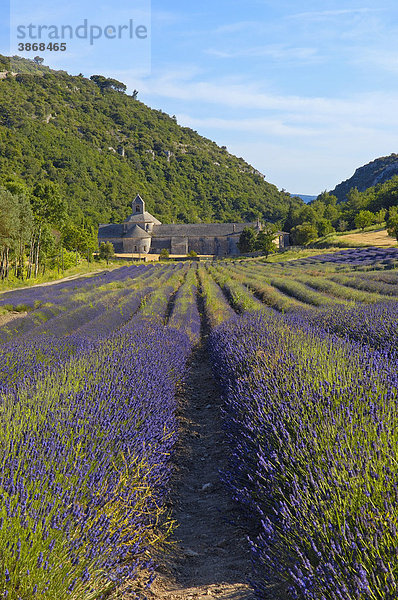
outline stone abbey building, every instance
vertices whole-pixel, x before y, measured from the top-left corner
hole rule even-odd
[[[139,253],[144,254],[153,253],[158,254],[163,249],[167,249],[170,254],[185,255],[194,250],[199,255],[227,256],[239,254],[237,243],[244,228],[250,226],[254,227],[257,231],[261,229],[261,223],[225,223],[203,224],[163,224],[145,210],[145,203],[138,194],[132,204],[133,213],[121,224],[99,225],[98,239],[99,245],[103,242],[112,242],[116,253]],[[280,233],[279,238],[279,247],[286,246],[286,234]]]

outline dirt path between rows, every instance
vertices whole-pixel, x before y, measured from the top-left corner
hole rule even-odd
[[[180,395],[180,415],[181,437],[176,460],[176,472],[172,495],[173,516],[179,525],[175,533],[176,546],[174,554],[158,569],[158,575],[148,594],[149,600],[208,600],[212,598],[222,600],[253,600],[254,596],[246,582],[250,569],[250,564],[247,539],[239,525],[240,519],[226,489],[220,481],[219,472],[227,466],[228,451],[221,428],[220,399],[212,373],[207,351],[202,345],[193,352],[188,376]]]

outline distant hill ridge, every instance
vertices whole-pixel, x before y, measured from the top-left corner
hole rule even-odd
[[[13,180],[31,187],[38,182],[51,180],[67,200],[69,217],[73,222],[96,226],[100,223],[121,222],[127,217],[132,200],[138,192],[146,200],[149,211],[165,223],[242,222],[285,220],[291,204],[298,207],[303,203],[271,184],[251,165],[189,128],[180,126],[175,119],[160,110],[153,110],[138,100],[136,94],[128,95],[123,92],[124,84],[99,75],[93,80],[50,69],[33,61],[16,57],[10,59],[0,55],[0,151],[0,183]]]
[[[398,175],[398,154],[392,153],[391,155],[378,158],[357,169],[352,177],[337,185],[330,193],[336,196],[340,202],[345,200],[349,192],[352,188],[356,188],[361,192],[378,184],[384,183],[396,175]]]

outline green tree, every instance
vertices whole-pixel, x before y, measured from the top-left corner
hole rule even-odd
[[[125,92],[127,88],[125,84],[115,79],[109,78],[99,75],[93,75],[89,78],[99,86],[102,91],[109,90],[113,90],[121,92]]]
[[[78,251],[81,255],[86,255],[88,251],[93,252],[97,245],[96,237],[91,229],[86,229],[82,226],[78,226],[68,221],[63,227],[61,233],[61,239],[64,248],[70,251]]]
[[[30,276],[34,265],[34,275],[36,278],[39,268],[39,259],[41,255],[41,238],[44,225],[49,225],[62,226],[66,216],[66,203],[59,190],[58,186],[50,181],[38,183],[34,186],[31,201],[35,222],[35,226],[31,242],[28,270],[28,278]]]
[[[335,230],[330,220],[326,218],[323,218],[318,221],[317,225],[319,237],[320,236],[322,237],[334,232],[335,232]]]
[[[350,223],[353,227],[355,224],[355,218],[358,213],[365,208],[365,203],[366,203],[364,194],[359,192],[357,188],[353,188],[347,195],[347,200],[344,204],[343,208],[344,216]]]
[[[60,258],[62,253],[62,249],[60,241],[56,239],[54,235],[52,226],[45,222],[42,227],[41,234],[40,245],[39,262],[43,267],[43,274],[47,265],[47,259],[52,258],[53,265],[58,264],[56,265],[60,266]]]
[[[277,233],[274,227],[268,227],[258,233],[256,241],[255,248],[261,252],[267,259],[270,254],[274,254],[277,250],[277,246],[275,242],[276,236],[277,238]]]
[[[159,260],[168,260],[170,255],[168,250],[166,248],[162,248],[159,255]]]
[[[38,183],[34,186],[31,201],[32,207],[36,220],[40,223],[46,222],[61,227],[66,217],[66,201],[61,195],[58,185],[50,181]]]
[[[329,220],[332,224],[335,227],[337,223],[341,213],[341,207],[334,204],[328,204],[325,208],[324,217]],[[330,197],[334,198],[336,197],[332,196]]]
[[[354,221],[356,227],[363,230],[373,224],[373,223],[375,219],[375,215],[371,212],[367,210],[361,210],[355,217]]]
[[[337,203],[337,198],[335,195],[331,194],[325,190],[317,197],[317,200],[321,202],[327,206],[335,206]]]
[[[296,226],[292,229],[291,233],[292,239],[294,244],[299,245],[305,245],[315,240],[318,236],[318,232],[316,227],[311,223],[305,223]]]
[[[256,232],[253,227],[245,227],[241,234],[237,245],[240,253],[248,253],[256,251],[256,244],[257,236]]]
[[[347,221],[343,219],[339,219],[337,226],[338,231],[342,232],[347,231],[348,227],[348,221]]]
[[[24,194],[19,194],[14,196],[16,203],[16,208],[18,215],[18,223],[19,221],[18,229],[17,242],[15,250],[15,269],[17,277],[23,279],[24,275],[25,249],[31,238],[34,225],[34,218],[33,213],[29,199]]]
[[[0,188],[0,278],[4,279],[8,278],[10,265],[10,253],[15,247],[18,235],[19,225],[20,225],[19,221],[18,206],[13,195],[7,190]]]
[[[310,205],[306,205],[299,211],[298,216],[299,220],[299,224],[307,223],[311,223],[315,226],[317,222],[319,217],[315,209]]]
[[[381,224],[385,222],[387,213],[387,211],[385,208],[381,208],[375,215],[375,221],[377,224]]]
[[[298,211],[297,206],[295,206],[291,203],[289,207],[288,213],[283,225],[283,230],[287,232],[290,232],[293,227],[298,224],[299,224]]]
[[[113,244],[110,242],[102,242],[99,249],[99,255],[102,260],[106,260],[107,264],[109,264],[109,260],[114,257],[115,253]]]
[[[389,211],[387,223],[387,230],[389,235],[396,238],[398,242],[398,207],[394,206],[389,209]]]

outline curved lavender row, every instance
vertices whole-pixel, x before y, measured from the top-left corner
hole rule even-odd
[[[337,283],[341,283],[349,288],[352,288],[356,290],[362,290],[373,293],[382,294],[388,296],[398,296],[398,287],[397,283],[398,279],[397,272],[394,270],[389,272],[394,275],[395,281],[385,281],[367,276],[367,274],[362,272],[356,272],[354,277],[348,274],[344,275],[332,276],[331,279]],[[384,270],[379,273],[383,274]]]
[[[67,304],[72,307],[78,306],[53,317],[47,322],[37,325],[38,318],[36,311],[22,322],[23,328],[17,328],[10,332],[14,334],[11,341],[6,342],[0,349],[0,391],[17,394],[26,384],[33,386],[34,382],[45,374],[61,367],[75,353],[93,347],[90,342],[103,339],[128,322],[139,309],[144,298],[151,294],[155,288],[149,286],[154,274],[144,272],[144,276],[137,276],[128,287],[114,290],[103,286],[96,298],[96,304],[82,304],[86,294],[78,305],[69,298]],[[166,270],[165,276],[170,277],[173,271]],[[67,339],[57,339],[67,334]]]
[[[109,335],[117,328],[129,320],[138,310],[143,299],[151,294],[158,285],[160,277],[171,276],[172,270],[163,268],[155,270],[144,267],[134,278],[117,278],[117,271],[113,271],[113,283],[117,284],[116,288],[109,284],[105,284],[80,298],[82,294],[70,293],[65,304],[70,307],[64,314],[57,315],[51,322],[35,328],[28,335],[35,335],[44,333],[58,336],[77,332],[80,336],[97,339]]]
[[[130,298],[120,306],[111,310],[106,310],[102,304],[92,307],[84,306],[79,309],[60,315],[61,319],[54,318],[44,331],[40,328],[36,328],[23,337],[14,338],[0,347],[0,393],[12,393],[17,394],[26,385],[31,385],[45,373],[62,368],[75,353],[80,353],[84,350],[92,350],[94,340],[106,339],[113,332],[127,323],[138,310],[145,294],[152,290],[148,287],[145,292],[130,293]],[[72,332],[67,335],[68,329]]]
[[[154,287],[148,287],[141,291],[131,291],[128,300],[109,310],[103,311],[91,321],[85,323],[76,331],[76,335],[85,339],[90,340],[105,338],[110,335],[114,331],[127,324],[137,312],[145,298],[153,292]]]
[[[326,330],[362,343],[367,344],[396,356],[398,349],[398,303],[391,301],[351,307],[336,306],[327,311],[320,311],[315,314],[309,312],[298,314],[300,318]],[[290,320],[294,323],[295,317],[291,315]]]
[[[170,454],[176,437],[175,404],[175,385],[183,373],[190,345],[187,337],[173,330],[138,320],[88,352],[84,350],[69,361],[66,367],[45,376],[34,390],[23,388],[17,400],[14,395],[3,396],[0,408],[0,462],[1,466],[0,545],[3,569],[0,573],[0,591],[11,600],[39,595],[44,598],[62,600],[66,598],[88,600],[136,576],[138,568],[145,566],[151,570],[151,547],[164,538],[170,525],[162,507],[170,471]]]
[[[73,320],[72,310],[78,311],[75,315],[77,319],[81,318],[90,307],[82,307],[80,317],[78,313],[82,301],[75,301],[82,293],[91,291],[94,296],[99,286],[121,283],[131,278],[133,282],[138,277],[145,277],[154,271],[148,267],[141,265],[133,267],[125,267],[98,276],[64,282],[53,286],[32,288],[25,290],[6,293],[14,296],[14,305],[21,304],[34,307],[44,302],[45,304],[27,316],[16,319],[0,328],[0,342],[5,341],[20,335],[28,334],[39,327],[43,321],[52,319],[51,326],[55,329],[68,328],[68,319]],[[112,292],[111,288],[105,293],[101,289],[101,299]],[[70,317],[62,314],[64,310],[69,311]],[[53,321],[57,316],[59,321]],[[4,293],[1,298],[5,297]]]
[[[398,248],[388,248],[370,247],[368,248],[356,248],[344,250],[328,254],[324,254],[308,257],[305,259],[298,260],[296,264],[309,264],[318,262],[323,263],[328,263],[358,265],[376,262],[380,262],[389,265],[395,265],[398,259]]]
[[[213,328],[226,320],[233,318],[236,314],[231,305],[229,304],[220,287],[209,274],[207,270],[203,266],[199,266],[198,271],[198,279],[200,290],[200,294],[202,298],[204,315],[206,321],[209,328]]]
[[[43,306],[39,309],[31,313],[26,316],[22,316],[13,320],[9,323],[0,327],[0,343],[7,341],[17,336],[26,334],[38,327],[44,322],[58,316],[62,310],[60,306],[48,305],[50,306]]]
[[[21,305],[25,306],[32,307],[40,303],[45,303],[49,302],[54,303],[62,302],[64,296],[70,293],[84,290],[109,284],[116,281],[123,281],[129,278],[134,278],[148,270],[154,269],[147,265],[134,266],[129,267],[125,266],[115,270],[102,272],[98,275],[93,275],[89,277],[84,277],[52,284],[47,286],[37,286],[20,290],[16,290],[5,292],[0,295],[0,307],[10,305],[16,307]]]
[[[218,265],[215,267],[208,265],[206,265],[207,270],[211,276],[222,289],[233,309],[238,313],[251,312],[262,310],[269,310],[269,308],[262,302],[256,298],[247,286],[233,278],[230,274],[228,270]]]
[[[28,332],[24,337],[25,338],[51,334],[58,337],[77,333],[83,336],[87,334],[91,336],[97,323],[106,320],[110,323],[107,332],[107,336],[115,329],[114,320],[119,315],[123,317],[123,306],[128,305],[137,294],[141,297],[141,294],[135,288],[139,280],[136,277],[132,286],[117,290],[109,289],[102,289],[95,299],[90,302],[86,301],[75,301],[71,304],[73,295],[69,301],[70,308],[48,321]],[[101,330],[96,337],[100,337],[105,334]]]
[[[253,583],[258,599],[272,598],[321,600],[396,599],[398,591],[398,546],[397,537],[398,503],[396,447],[397,442],[398,378],[395,364],[378,352],[307,327],[307,331],[297,330],[280,316],[248,315],[223,324],[212,333],[210,345],[215,371],[220,380],[226,401],[225,422],[232,455],[230,469],[225,478],[233,496],[243,508],[248,520],[254,569]]]
[[[116,291],[116,293],[111,290],[102,292],[96,302],[90,302],[77,301],[72,294],[65,298],[62,307],[59,305],[43,306],[24,317],[14,320],[10,323],[0,328],[0,341],[5,342],[10,340],[34,338],[39,335],[51,335],[60,336],[72,332],[91,320],[102,314],[107,308],[110,302],[115,302],[119,296],[121,299],[126,293],[130,293],[129,289]]]

